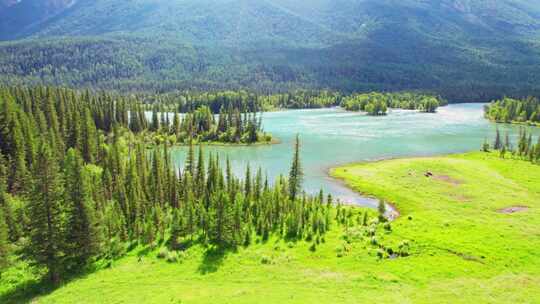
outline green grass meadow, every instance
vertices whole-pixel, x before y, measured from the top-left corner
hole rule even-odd
[[[390,160],[372,163],[353,164],[332,170],[332,175],[343,180],[355,190],[384,199],[393,204],[402,215],[391,224],[391,232],[378,226],[376,233],[377,243],[395,249],[398,243],[408,239],[410,246],[409,256],[382,259],[377,256],[377,248],[362,232],[365,228],[360,225],[346,229],[336,223],[314,251],[310,250],[311,242],[293,242],[272,238],[265,242],[257,240],[249,247],[227,252],[209,250],[198,245],[184,251],[179,262],[170,263],[156,257],[158,249],[147,252],[138,247],[110,266],[69,281],[59,288],[33,296],[21,296],[21,282],[32,280],[21,267],[10,269],[0,280],[0,303],[7,303],[506,303],[540,303],[540,167],[524,161],[509,159],[501,160],[496,154],[473,152],[465,154],[437,157]],[[521,207],[520,212],[508,213],[508,207]],[[355,207],[355,214],[365,211]]]

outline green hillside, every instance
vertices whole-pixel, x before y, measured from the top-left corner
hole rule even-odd
[[[540,88],[536,66],[540,65],[540,1],[516,1],[442,0],[436,1],[314,0],[307,3],[288,0],[200,0],[146,0],[124,1],[112,0],[44,1],[23,0],[19,3],[0,8],[0,37],[5,40],[0,46],[1,75],[3,83],[44,83],[126,90],[171,90],[185,88],[248,88],[258,90],[287,90],[293,88],[330,88],[348,91],[421,89],[434,91],[452,100],[484,100],[507,95],[539,95]],[[116,48],[112,53],[103,49]]]

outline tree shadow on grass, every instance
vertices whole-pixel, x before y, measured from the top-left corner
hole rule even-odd
[[[223,247],[216,246],[210,248],[206,250],[203,256],[203,259],[201,263],[198,268],[198,272],[204,275],[204,274],[213,273],[217,271],[222,264],[227,254],[234,250]]]
[[[37,296],[43,296],[48,294],[55,290],[55,287],[54,287],[46,281],[39,281],[32,280],[19,285],[12,289],[1,295],[0,296],[0,303],[5,304],[9,304],[30,303],[34,301]]]
[[[19,304],[34,303],[36,298],[45,296],[51,293],[65,285],[77,280],[86,278],[89,275],[97,271],[109,268],[117,260],[124,256],[118,256],[118,257],[99,260],[79,270],[75,270],[70,274],[65,273],[61,283],[57,285],[51,283],[46,274],[40,278],[34,279],[19,283],[17,286],[0,295],[0,304]],[[145,250],[152,250],[144,248],[141,252],[149,253]],[[36,278],[41,276],[36,274]]]
[[[1,295],[0,296],[0,303],[5,304],[19,304],[34,303],[37,297],[45,296],[51,293],[65,285],[73,281],[87,277],[90,274],[98,270],[96,267],[89,267],[84,270],[79,271],[79,272],[64,278],[60,285],[51,284],[47,276],[36,280],[30,280],[21,284]]]

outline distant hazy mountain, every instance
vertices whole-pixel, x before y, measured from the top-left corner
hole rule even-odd
[[[5,19],[0,30],[3,37],[13,38],[29,36],[86,35],[99,35],[115,33],[164,34],[191,42],[202,43],[278,40],[290,43],[318,43],[325,44],[358,37],[380,28],[398,26],[426,34],[441,34],[455,38],[455,33],[467,36],[516,34],[520,35],[534,33],[540,29],[540,0],[436,0],[432,1],[418,0],[310,0],[306,1],[286,0],[3,0],[2,15]],[[18,19],[18,27],[13,26],[14,19]]]
[[[540,85],[536,70],[540,63],[540,0],[267,0],[0,0],[0,39],[7,40],[26,38],[24,42],[7,42],[0,45],[0,71],[10,76],[24,81],[99,86],[114,78],[119,89],[124,82],[165,81],[175,86],[246,87],[269,89],[299,87],[327,87],[343,89],[430,89],[451,96],[466,90],[470,98],[481,98],[485,95],[508,92],[517,94],[536,93]],[[54,47],[56,56],[82,58],[81,51],[98,50],[108,43],[119,49],[107,59],[102,58],[103,49],[92,56],[96,62],[90,64],[56,62],[44,57],[39,64],[33,59]],[[99,69],[105,65],[110,66],[99,80]],[[15,50],[24,51],[21,56],[8,56]],[[74,77],[75,72],[86,73],[87,77]],[[131,67],[123,72],[117,70],[126,65]]]
[[[27,31],[31,27],[37,28],[42,27],[44,23],[70,7],[77,1],[74,0],[0,0],[0,38],[6,39],[23,36]]]

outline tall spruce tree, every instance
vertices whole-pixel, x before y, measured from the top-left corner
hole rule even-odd
[[[496,150],[500,150],[501,149],[503,144],[502,141],[499,129],[497,127],[496,132],[496,136],[493,144],[493,148]]]
[[[94,162],[97,149],[97,133],[95,124],[90,112],[89,108],[85,108],[84,117],[82,123],[82,154],[86,162],[90,163]]]
[[[291,167],[289,175],[289,197],[291,200],[295,200],[300,192],[302,187],[303,177],[303,171],[300,158],[300,138],[298,133],[295,140],[294,149],[294,153]]]
[[[84,266],[92,256],[98,252],[98,248],[99,242],[96,227],[93,202],[90,194],[88,182],[84,174],[83,159],[75,149],[68,150],[65,162],[65,189],[66,219],[67,223],[66,228],[65,253],[68,266],[78,268]]]
[[[55,155],[51,150],[47,142],[43,141],[39,149],[36,163],[33,170],[34,179],[30,195],[30,199],[27,205],[30,220],[29,235],[29,242],[26,253],[36,264],[47,268],[50,281],[54,284],[58,284],[60,280],[62,271],[62,251],[63,245],[62,222],[63,187],[58,165]]]
[[[3,210],[4,209],[0,207],[0,274],[2,273],[4,269],[8,266],[9,261],[10,247],[8,236],[8,226],[7,226]],[[1,193],[0,193],[1,196],[3,194]]]
[[[189,139],[189,143],[187,156],[186,160],[185,169],[186,172],[189,172],[192,177],[195,176],[195,159],[193,142],[193,138],[191,136]]]

